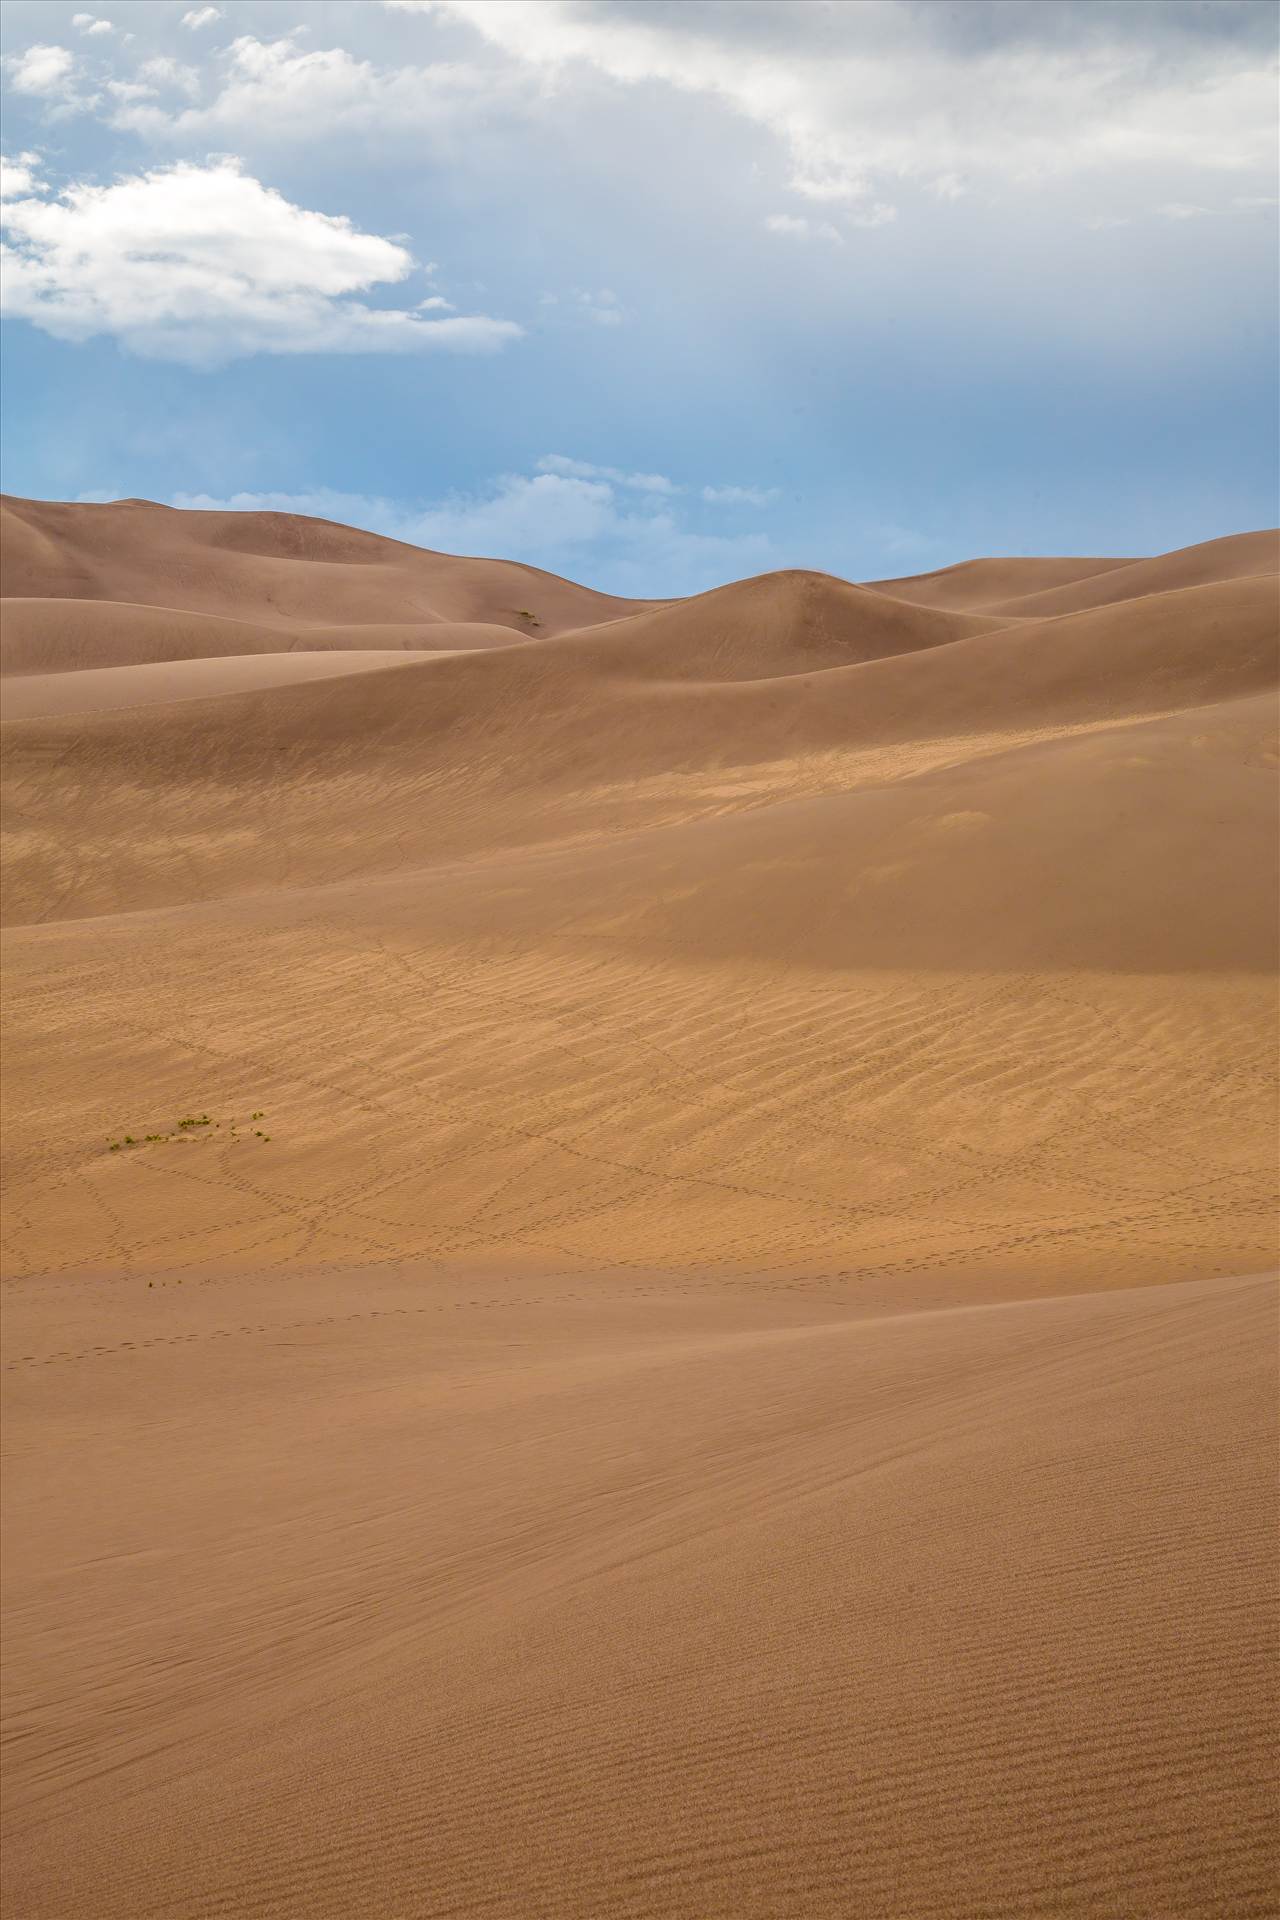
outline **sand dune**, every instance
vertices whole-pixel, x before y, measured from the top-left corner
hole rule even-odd
[[[180,712],[87,712],[105,700],[66,694],[12,735],[6,755],[11,823],[19,828],[6,874],[8,917],[25,921],[173,905],[259,886],[379,872],[607,830],[600,858],[613,860],[616,830],[695,818],[817,795],[839,796],[1075,731],[1261,697],[1239,775],[1257,796],[1259,833],[1268,831],[1265,691],[1276,683],[1275,581],[1244,580],[1157,596],[1056,620],[975,633],[957,616],[885,609],[883,598],[806,576],[773,576],[629,620],[504,649],[453,650],[395,675],[307,684],[299,678]],[[1086,806],[1079,849],[1055,876],[1056,892],[1027,900],[1032,919],[1059,898],[1087,910],[1090,846],[1110,861],[1111,817]],[[1177,892],[1184,867],[1180,840],[1156,826],[1149,856]],[[724,600],[744,614],[742,674],[734,677]],[[1265,913],[1258,870],[1248,866],[1235,884]],[[270,793],[272,833],[244,832]],[[920,873],[916,915],[927,924],[933,882]],[[1035,870],[1033,841],[1018,873]],[[1167,937],[1153,920],[1153,953]],[[1056,804],[1046,786],[1042,823]],[[1057,810],[1076,807],[1073,787]]]
[[[994,560],[868,587],[787,571],[672,603],[622,603],[530,569],[432,554],[297,517],[17,502],[6,554],[5,823],[7,1613],[5,1907],[22,1916],[411,1915],[954,1916],[1263,1914],[1275,1876],[1262,1759],[1276,1700],[1265,1605],[1274,1575],[1275,1291],[1275,1258],[1275,539],[1253,534],[1149,560]]]
[[[902,655],[941,646],[1006,623],[1002,620],[915,608],[870,590],[812,572],[788,571],[754,578],[616,621],[553,651],[586,669],[629,673],[646,678],[669,678],[726,682],[769,680]]]
[[[478,875],[469,861],[438,869],[433,879],[432,908],[459,925],[469,918],[516,936],[588,939],[662,956],[737,957],[822,968],[1087,969],[1148,972],[1217,969],[1268,974],[1276,965],[1278,892],[1272,860],[1278,828],[1273,702],[1264,698],[1012,750],[849,793],[825,794],[635,832],[619,844],[514,855]],[[1221,859],[1224,828],[1231,836],[1233,863]]]
[[[511,628],[490,623],[432,620],[422,623],[367,623],[342,627],[265,625],[175,609],[118,602],[38,599],[5,600],[0,637],[0,669],[6,677],[89,671],[190,660],[237,658],[264,654],[375,651],[439,652],[521,644]]]
[[[1264,530],[1209,541],[1147,559],[993,558],[967,562],[924,575],[868,583],[879,591],[919,605],[1020,618],[1042,618],[1080,611],[1146,595],[1258,575],[1275,576],[1280,558],[1277,533]]]
[[[284,686],[407,665],[407,652],[369,649],[354,651],[253,653],[10,676],[3,684],[0,707],[4,720],[42,718],[209,698],[274,686]]]
[[[1136,561],[1081,580],[1005,599],[989,611],[1025,617],[1049,617],[1177,589],[1258,576],[1275,577],[1280,555],[1276,532],[1262,531],[1210,541],[1147,560]]]
[[[551,632],[633,611],[636,604],[594,592],[532,567],[503,561],[434,554],[373,534],[299,516],[274,513],[187,512],[137,500],[101,506],[7,499],[0,510],[0,543],[5,597],[74,599],[144,604],[271,625],[423,624],[435,620],[496,624],[519,631]]]
[[[1065,587],[1132,564],[1132,560],[1105,558],[1018,556],[972,560],[924,574],[869,582],[871,587],[890,596],[899,597],[914,604],[958,611],[982,612],[1010,600]]]

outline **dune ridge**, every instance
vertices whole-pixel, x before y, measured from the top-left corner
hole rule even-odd
[[[683,1916],[690,1920],[1265,1914],[1279,1864],[1268,1818],[1268,1748],[1279,1692],[1268,1610],[1275,1581],[1277,540],[1254,533],[1150,558],[990,559],[868,586],[790,569],[676,601],[628,602],[510,563],[437,555],[299,516],[11,501],[4,540],[5,1422],[4,1906],[42,1920],[228,1915]]]
[[[195,614],[179,609],[114,602],[31,598],[6,600],[0,638],[0,671],[7,678],[175,663],[183,661],[301,653],[372,651],[434,652],[518,644],[523,636],[509,626],[479,621],[366,622],[343,627],[258,624],[214,614]]]
[[[371,533],[293,514],[183,511],[140,500],[98,506],[6,498],[0,504],[1,591],[6,598],[51,598],[149,605],[264,624],[318,626],[481,621],[524,631],[528,612],[545,632],[634,610],[635,603],[600,594],[524,564],[432,553]]]
[[[876,590],[919,604],[959,611],[986,611],[1009,599],[1069,586],[1133,564],[1129,559],[1106,558],[1013,556],[970,560],[923,574],[868,582]]]

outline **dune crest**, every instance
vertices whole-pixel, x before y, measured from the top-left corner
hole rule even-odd
[[[101,505],[5,499],[0,507],[1,591],[6,598],[52,598],[151,605],[272,626],[351,626],[478,621],[522,631],[553,631],[635,610],[635,603],[600,594],[524,564],[435,554],[371,533],[293,514],[184,511],[138,500]]]

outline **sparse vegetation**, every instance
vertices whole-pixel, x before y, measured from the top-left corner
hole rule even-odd
[[[534,626],[539,626],[541,623],[537,616],[529,609],[515,609],[516,616],[522,619]]]
[[[165,1144],[177,1141],[190,1141],[198,1138],[204,1129],[220,1130],[224,1124],[205,1113],[181,1117],[168,1132],[156,1131],[148,1133],[140,1139],[128,1133],[119,1138],[106,1137],[110,1153],[151,1144]],[[231,1117],[227,1123],[231,1140],[241,1139],[235,1119]],[[259,1128],[254,1127],[254,1136],[265,1142],[272,1137]],[[257,1110],[250,1117],[253,1122],[265,1118],[264,1110]]]

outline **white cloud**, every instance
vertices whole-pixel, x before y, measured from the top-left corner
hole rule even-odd
[[[542,307],[559,309],[562,317],[570,323],[588,323],[605,327],[621,326],[626,318],[616,293],[607,288],[596,290],[573,288],[567,293],[544,292],[540,297]]]
[[[201,494],[176,494],[170,498],[173,506],[203,509],[270,510],[309,514],[368,528],[414,544],[445,551],[522,560],[622,593],[643,597],[696,591],[779,564],[768,537],[760,533],[731,537],[699,534],[682,525],[667,504],[622,502],[609,481],[542,472],[532,475],[504,475],[479,494],[457,495],[423,507],[325,489],[297,492],[240,493],[223,499]]]
[[[1232,10],[1093,5],[1086,9],[1012,3],[956,9],[885,0],[844,7],[795,6],[791,0],[700,7],[632,6],[609,0],[435,0],[430,8],[407,1],[399,10],[427,12],[466,23],[513,60],[571,85],[574,72],[590,69],[621,85],[662,84],[713,98],[775,136],[788,157],[791,187],[806,199],[868,210],[874,224],[889,218],[893,207],[874,192],[894,182],[912,183],[946,199],[981,188],[1023,190],[1073,175],[1114,177],[1155,168],[1220,171],[1271,170],[1274,139],[1274,49],[1261,19],[1216,23]]]
[[[19,55],[7,56],[3,62],[12,91],[32,97],[54,100],[67,100],[73,97],[77,63],[74,55],[65,48],[48,44],[34,44]]]
[[[672,495],[683,490],[665,476],[654,473],[631,472],[585,462],[561,455],[553,454],[540,457],[536,464],[539,472],[565,477],[603,481],[631,490],[649,494]]]
[[[597,291],[574,289],[571,297],[580,312],[594,324],[606,326],[614,326],[622,324],[623,316],[617,295],[610,288],[603,288]]]
[[[114,30],[113,24],[110,20],[85,13],[78,13],[72,16],[72,25],[85,35],[96,36],[111,34]]]
[[[423,513],[416,521],[418,541],[451,551],[478,552],[505,557],[531,558],[544,553],[559,553],[596,544],[621,518],[612,487],[606,482],[540,472],[533,476],[504,476],[488,496],[456,495]]]
[[[210,98],[181,107],[141,98],[114,100],[113,125],[158,141],[238,150],[354,134],[449,149],[471,166],[514,130],[516,117],[562,116],[565,100],[601,94],[601,81],[616,87],[667,86],[740,116],[777,143],[793,192],[815,209],[809,226],[775,229],[826,241],[893,220],[905,189],[939,204],[989,205],[996,196],[1058,193],[1060,216],[1077,224],[1100,200],[1128,214],[1199,199],[1201,176],[1227,173],[1265,190],[1274,174],[1274,61],[1259,7],[1152,5],[1009,0],[957,9],[910,0],[871,0],[836,8],[775,0],[684,7],[606,0],[383,0],[388,11],[421,16],[427,45],[438,24],[474,30],[475,60],[459,61],[452,32],[447,57],[420,65],[381,66],[340,47],[305,51],[293,36],[236,38]],[[576,317],[607,329],[621,324],[621,308],[598,298]]]
[[[836,246],[844,246],[844,237],[831,222],[813,220],[808,217],[777,213],[766,217],[764,223],[767,230],[774,233],[804,239],[817,239]]]
[[[762,508],[779,498],[779,488],[764,489],[746,486],[727,485],[723,486],[703,486],[700,497],[709,504],[733,506],[739,505]]]
[[[167,56],[156,56],[145,61],[139,70],[143,80],[154,90],[172,89],[193,100],[198,95],[200,88],[199,74],[195,68]]]
[[[180,24],[192,32],[198,31],[222,18],[223,14],[221,9],[212,5],[206,5],[201,7],[190,9],[182,15]]]
[[[3,218],[9,241],[3,285],[4,310],[73,343],[108,333],[137,355],[208,367],[255,353],[484,352],[497,350],[522,331],[515,323],[478,316],[430,320],[411,310],[371,307],[350,296],[403,279],[413,270],[412,255],[396,242],[358,230],[349,220],[300,208],[223,158],[202,166],[183,163],[102,186],[76,183],[53,198],[20,197],[6,202]]]
[[[359,134],[383,141],[396,131],[420,141],[439,141],[459,119],[469,127],[476,119],[490,120],[505,91],[494,73],[454,62],[418,67],[380,68],[340,48],[305,51],[290,37],[265,42],[247,34],[236,39],[227,51],[228,74],[209,104],[174,110],[154,105],[130,106],[114,115],[113,125],[155,140],[176,144],[193,141],[239,145],[246,141],[283,144]]]
[[[121,81],[113,79],[106,82],[106,90],[115,99],[123,103],[129,103],[144,99],[154,98],[157,90],[148,84],[139,82]]]
[[[881,202],[874,202],[868,205],[859,206],[849,210],[846,215],[849,224],[857,228],[872,229],[893,223],[898,218],[898,209],[892,204]],[[942,198],[953,198],[958,196],[943,193]]]
[[[18,199],[44,191],[37,178],[36,170],[39,164],[39,155],[29,152],[23,152],[13,157],[5,156],[0,157],[0,201]]]

